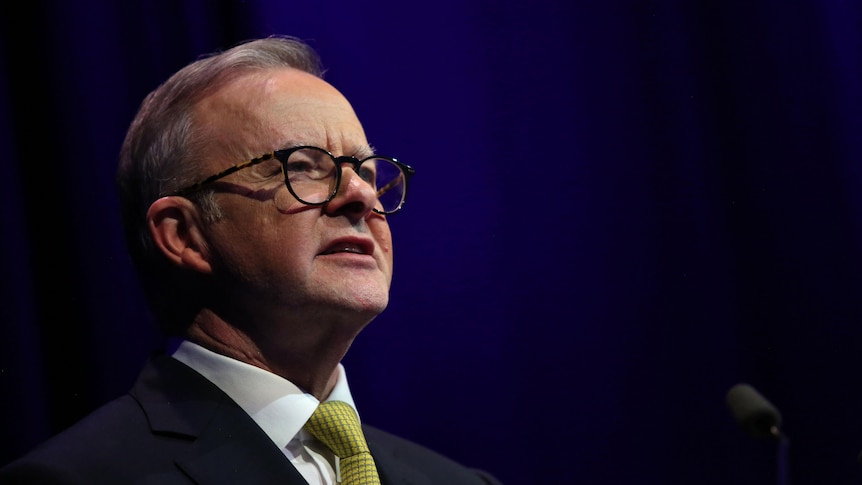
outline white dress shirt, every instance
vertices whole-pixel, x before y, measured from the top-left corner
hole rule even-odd
[[[335,485],[336,481],[337,458],[327,448],[308,433],[303,427],[319,404],[318,400],[289,381],[270,372],[211,351],[189,341],[183,341],[172,355],[201,374],[216,385],[238,404],[260,427],[286,456],[308,482],[313,485]],[[337,381],[327,400],[344,401],[356,410],[343,366],[339,364],[337,370]]]

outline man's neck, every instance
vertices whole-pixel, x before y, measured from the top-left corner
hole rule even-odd
[[[242,330],[225,322],[214,315],[199,315],[188,329],[185,338],[209,350],[268,371],[285,378],[320,400],[325,400],[335,384],[337,377],[337,367],[349,349],[355,337],[352,333],[343,334],[336,332],[313,334],[305,333],[298,335],[249,335]]]

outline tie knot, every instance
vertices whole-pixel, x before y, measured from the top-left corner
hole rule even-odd
[[[370,453],[360,426],[358,416],[351,406],[344,402],[338,401],[328,401],[320,404],[306,424],[306,429],[333,452],[339,459],[337,475],[338,481],[344,485],[381,485],[375,463]]]
[[[362,432],[358,417],[352,407],[343,401],[327,401],[320,404],[306,424],[306,429],[314,436],[331,450],[337,456],[342,459],[364,452],[368,452],[368,448]]]

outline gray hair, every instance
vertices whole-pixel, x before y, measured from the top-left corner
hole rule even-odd
[[[303,41],[290,36],[273,36],[241,43],[227,50],[206,55],[182,68],[145,98],[129,128],[121,149],[116,179],[122,219],[129,251],[157,317],[168,334],[181,333],[181,327],[189,322],[165,323],[177,317],[174,306],[181,297],[167,298],[177,292],[169,283],[183,279],[155,248],[147,226],[146,215],[150,205],[160,197],[197,182],[201,178],[199,156],[208,141],[196,127],[192,113],[196,104],[209,94],[241,76],[267,69],[291,67],[320,77],[324,74],[317,53]],[[191,197],[199,205],[206,221],[218,218],[218,207],[213,200],[212,191],[203,190]]]

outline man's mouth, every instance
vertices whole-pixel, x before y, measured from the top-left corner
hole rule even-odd
[[[326,255],[340,253],[365,254],[371,254],[373,249],[367,242],[339,240],[327,247],[324,251],[319,254]]]
[[[343,246],[345,247],[334,248],[326,250],[321,254],[325,255],[344,252],[348,253],[363,254],[365,253],[359,248],[355,246]]]

